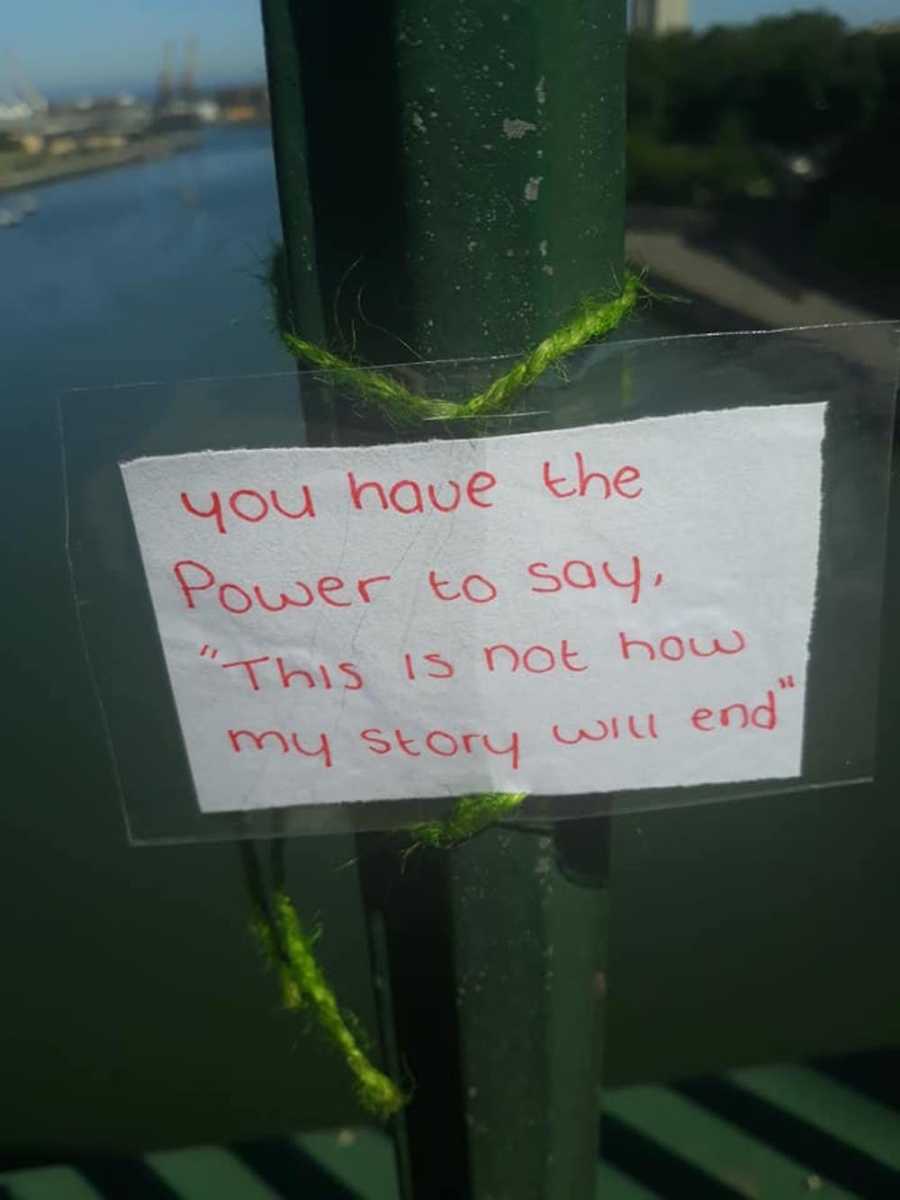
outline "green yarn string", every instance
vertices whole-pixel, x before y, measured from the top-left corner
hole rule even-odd
[[[395,1083],[371,1063],[341,1009],[314,952],[316,936],[304,930],[290,897],[281,889],[273,894],[270,917],[257,906],[252,927],[265,958],[279,973],[284,1007],[290,1011],[309,1010],[319,1026],[339,1052],[353,1076],[361,1105],[376,1117],[386,1119],[401,1109],[408,1099]]]
[[[573,316],[480,393],[459,401],[433,398],[414,392],[384,373],[354,363],[285,329],[281,337],[292,354],[329,373],[331,381],[355,393],[395,425],[411,426],[428,419],[452,420],[501,414],[508,411],[519,394],[570,353],[617,328],[648,290],[639,276],[627,272],[621,294],[610,301],[585,300]],[[291,1011],[308,1010],[345,1061],[354,1078],[360,1102],[370,1112],[384,1120],[399,1111],[409,1099],[397,1085],[371,1063],[341,1008],[314,953],[315,935],[304,930],[291,900],[280,883],[267,897],[253,851],[247,846],[244,851],[245,868],[254,910],[253,929],[266,960],[278,971],[284,1007]],[[485,793],[460,797],[446,819],[420,823],[409,830],[410,851],[421,846],[439,849],[451,849],[498,822],[521,805],[526,793]],[[283,313],[275,271],[272,279],[277,308]]]
[[[443,820],[420,823],[409,829],[413,849],[417,846],[446,849],[456,846],[499,821],[523,802],[527,793],[484,793],[465,796],[457,800],[450,815]]]
[[[282,332],[283,342],[293,355],[329,372],[333,382],[352,391],[396,425],[409,426],[427,419],[451,420],[500,414],[508,410],[519,393],[536,381],[545,371],[569,354],[594,339],[608,335],[631,313],[646,288],[639,276],[628,272],[620,295],[609,301],[585,300],[572,317],[481,392],[460,401],[433,398],[414,392],[382,372],[356,364],[289,331]]]

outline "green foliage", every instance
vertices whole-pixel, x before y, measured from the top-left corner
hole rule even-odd
[[[700,34],[682,32],[658,38],[639,33],[630,38],[628,54],[628,107],[630,128],[669,142],[700,145],[714,143],[724,122],[740,122],[749,139],[792,150],[843,138],[869,124],[877,115],[885,89],[883,47],[893,36],[849,32],[840,19],[822,12],[803,12],[784,17],[762,19],[750,26],[714,27]]]
[[[897,271],[900,176],[893,163],[900,140],[900,33],[849,30],[838,17],[822,12],[796,12],[788,16],[762,19],[751,25],[712,28],[701,33],[679,32],[659,37],[633,33],[628,47],[628,199],[663,204],[721,204],[738,197],[779,197],[788,206],[802,205],[802,220],[820,257],[856,272]]]
[[[815,245],[818,252],[824,259],[852,273],[864,276],[896,276],[900,271],[900,202],[883,200],[877,197],[839,195],[831,198],[825,215],[815,230]]]
[[[712,145],[668,144],[640,132],[629,133],[627,142],[629,197],[656,203],[699,205],[736,196],[768,194],[772,187],[761,155],[742,137],[725,128]]]

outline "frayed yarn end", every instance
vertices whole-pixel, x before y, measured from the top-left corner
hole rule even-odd
[[[519,807],[526,797],[526,793],[482,793],[462,797],[456,802],[450,815],[443,820],[420,823],[412,827],[409,832],[413,846],[426,846],[439,849],[449,849],[483,831]]]

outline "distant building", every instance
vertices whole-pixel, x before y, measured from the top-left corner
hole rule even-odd
[[[267,123],[269,119],[269,99],[265,84],[218,88],[213,97],[219,108],[220,119],[226,123],[253,123],[258,124]]]
[[[688,0],[631,0],[630,12],[631,18],[631,29],[636,31],[660,34],[686,29],[690,26]]]

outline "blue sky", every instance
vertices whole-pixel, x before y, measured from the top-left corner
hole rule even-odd
[[[159,70],[163,42],[172,39],[182,41],[193,34],[199,41],[200,82],[240,81],[263,77],[263,54],[258,0],[0,0],[0,99],[6,74],[5,53],[12,50],[35,85],[50,92],[152,85]],[[691,0],[693,23],[699,28],[714,22],[748,21],[759,15],[789,12],[793,8],[826,7],[855,25],[899,18],[899,0],[835,0],[825,5],[793,3],[788,0]]]
[[[153,84],[160,70],[163,43],[171,39],[182,44],[190,35],[198,38],[199,82],[240,81],[263,77],[264,69],[259,0],[0,0],[0,95],[7,75],[6,55],[12,51],[35,86],[52,92],[58,89],[117,87]]]
[[[865,25],[880,21],[900,21],[900,2],[896,0],[835,0],[818,3],[792,3],[788,0],[689,0],[693,25],[700,27],[715,23],[733,23],[753,21],[757,16],[780,15],[797,9],[808,10],[823,9],[840,16],[851,25]]]

